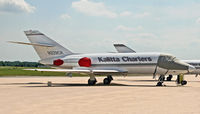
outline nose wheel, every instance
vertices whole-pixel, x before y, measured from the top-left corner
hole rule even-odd
[[[156,86],[163,86],[163,83],[165,79],[165,76],[164,75],[160,75],[160,77],[159,78]]]
[[[164,82],[158,82],[156,86],[162,86],[162,83]]]

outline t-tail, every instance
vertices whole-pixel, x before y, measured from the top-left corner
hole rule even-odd
[[[49,58],[51,58],[64,57],[64,56],[72,54],[72,52],[62,46],[42,33],[36,30],[31,30],[27,31],[24,31],[24,32],[29,40],[30,42],[31,43],[17,42],[11,42],[13,43],[24,44],[28,45],[32,45],[40,58],[41,58],[41,60]]]

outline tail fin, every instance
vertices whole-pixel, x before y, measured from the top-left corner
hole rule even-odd
[[[68,54],[72,54],[73,53],[56,42],[46,36],[42,33],[36,30],[30,30],[28,31],[24,31],[24,32],[31,43],[27,43],[27,45],[32,45],[40,58],[43,59],[56,57],[70,55]]]
[[[116,49],[118,53],[136,53],[136,51],[135,51],[123,44],[114,44],[114,46]]]

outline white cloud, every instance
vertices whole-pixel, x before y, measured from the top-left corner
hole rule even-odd
[[[156,35],[152,33],[137,33],[135,34],[127,34],[126,37],[137,38],[156,38]]]
[[[144,12],[139,14],[134,15],[135,18],[141,18],[152,15],[148,12]]]
[[[23,0],[0,0],[0,12],[9,12],[13,13],[14,12],[25,12],[30,13],[34,12],[35,8],[36,7],[32,6]]]
[[[125,25],[120,25],[116,27],[115,30],[122,31],[131,31],[142,30],[144,28],[141,26],[137,26],[136,28],[124,26]]]
[[[71,16],[67,14],[63,14],[59,17],[62,19],[67,20],[65,19],[70,19],[71,17]]]
[[[105,3],[99,2],[94,2],[87,0],[79,0],[81,1],[73,2],[72,4],[72,8],[76,9],[78,11],[87,15],[94,16],[104,16],[110,18],[114,18],[118,16],[117,13],[113,12],[109,10],[108,9],[104,4]]]
[[[196,23],[200,24],[200,16],[196,21]]]
[[[131,16],[132,14],[132,13],[128,11],[123,11],[125,12],[120,13],[120,16]]]

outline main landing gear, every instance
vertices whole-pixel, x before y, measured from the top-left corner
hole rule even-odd
[[[108,75],[107,78],[104,79],[103,82],[105,85],[109,85],[113,79],[111,75]]]
[[[108,75],[103,81],[104,86],[105,85],[109,85],[113,79],[114,78],[110,75]],[[91,75],[89,80],[88,78],[88,85],[91,85],[89,86],[94,85],[95,85],[97,81],[95,77],[92,75]]]
[[[96,78],[95,80],[88,79],[88,85],[95,85],[97,81],[96,82]]]
[[[93,76],[95,75],[90,75],[90,79],[88,79],[88,85],[95,85],[97,81],[95,77]]]

